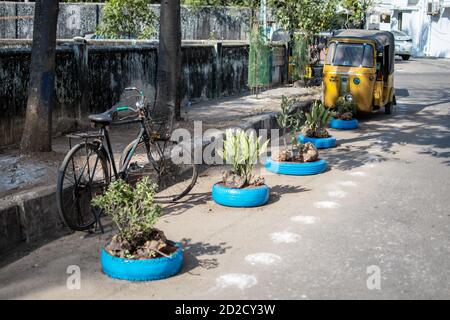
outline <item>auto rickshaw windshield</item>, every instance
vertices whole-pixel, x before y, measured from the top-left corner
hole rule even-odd
[[[374,51],[373,46],[369,44],[357,43],[332,42],[329,46],[327,55],[326,60],[326,64],[335,66],[358,67],[372,68],[374,64]]]

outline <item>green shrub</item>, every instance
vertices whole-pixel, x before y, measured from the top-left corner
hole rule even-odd
[[[343,97],[339,97],[336,102],[334,109],[335,109],[335,116],[337,119],[346,120],[350,120],[355,116],[357,109],[357,104],[353,101],[349,102]]]
[[[287,133],[290,132],[291,133],[292,149],[297,144],[297,140],[296,138],[297,134],[301,129],[305,122],[305,118],[304,113],[300,110],[294,113],[292,111],[296,103],[298,103],[298,100],[294,98],[289,98],[283,95],[281,105],[281,111],[277,117],[277,121],[278,125],[282,130],[283,141],[285,152],[288,149],[287,144]],[[293,149],[291,151],[293,154]]]
[[[152,238],[152,234],[154,234],[154,227],[157,220],[161,213],[161,207],[154,202],[154,197],[157,186],[148,177],[144,177],[138,182],[134,188],[122,180],[118,180],[111,183],[104,194],[96,197],[92,201],[92,205],[102,209],[104,213],[111,217],[119,231],[119,236],[122,241],[126,241],[132,249],[136,248]]]
[[[295,81],[299,80],[303,80],[305,76],[307,67],[310,62],[309,55],[309,40],[307,36],[303,35],[296,34],[294,38],[294,43],[292,57],[293,55],[293,69],[292,80]]]
[[[149,7],[150,1],[148,0],[110,0],[106,2],[103,11],[103,16],[102,21],[97,29],[97,33],[105,38],[114,39],[131,39],[135,38],[142,39],[149,39],[156,34],[156,27],[158,19],[154,11]]]

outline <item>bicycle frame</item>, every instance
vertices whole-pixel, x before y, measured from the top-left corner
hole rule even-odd
[[[110,139],[109,132],[106,126],[102,126],[100,130],[101,135],[103,136],[105,141],[102,141],[102,145],[106,152],[107,157],[111,165],[115,179],[122,177],[125,171],[119,171],[116,165],[114,154],[111,143]],[[123,121],[119,123],[115,123],[114,125],[121,125],[137,123],[141,123],[141,128],[137,136],[136,141],[129,153],[123,164],[123,168],[127,168],[136,149],[138,145],[141,141],[149,141],[148,134],[144,124],[144,119],[134,119],[136,120]]]

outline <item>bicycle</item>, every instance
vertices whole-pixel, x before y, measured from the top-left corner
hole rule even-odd
[[[90,206],[92,198],[104,192],[113,179],[123,179],[132,184],[145,175],[150,177],[159,186],[154,201],[165,202],[174,202],[179,200],[189,193],[195,185],[197,178],[197,168],[194,162],[193,153],[183,145],[170,139],[171,128],[167,129],[166,122],[159,122],[151,117],[146,98],[143,93],[133,86],[124,90],[138,92],[137,96],[136,108],[127,105],[114,107],[103,113],[90,115],[89,119],[94,128],[99,128],[98,132],[71,134],[67,135],[70,149],[59,168],[57,180],[57,204],[59,212],[63,220],[70,229],[77,231],[90,230],[97,222],[103,233],[103,228],[100,222],[101,211]],[[109,125],[123,125],[140,123],[140,130],[136,138],[126,146],[121,155],[118,168],[116,164],[109,134]],[[119,113],[130,110],[132,114],[120,119]],[[79,143],[72,147],[72,139],[84,139],[84,142]]]

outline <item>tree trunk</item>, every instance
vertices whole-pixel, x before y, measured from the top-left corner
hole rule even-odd
[[[161,0],[160,13],[160,27],[157,74],[157,84],[156,113],[160,116],[165,116],[168,120],[172,121],[175,116],[178,121],[181,117],[180,105],[181,101],[181,35],[180,0]]]
[[[36,152],[47,152],[51,151],[52,126],[52,112],[55,96],[54,82],[55,76],[55,51],[57,22],[59,7],[59,0],[36,0],[35,6],[33,36],[30,71],[30,77],[28,85],[28,94],[25,124],[21,142],[21,152],[25,153]]]

